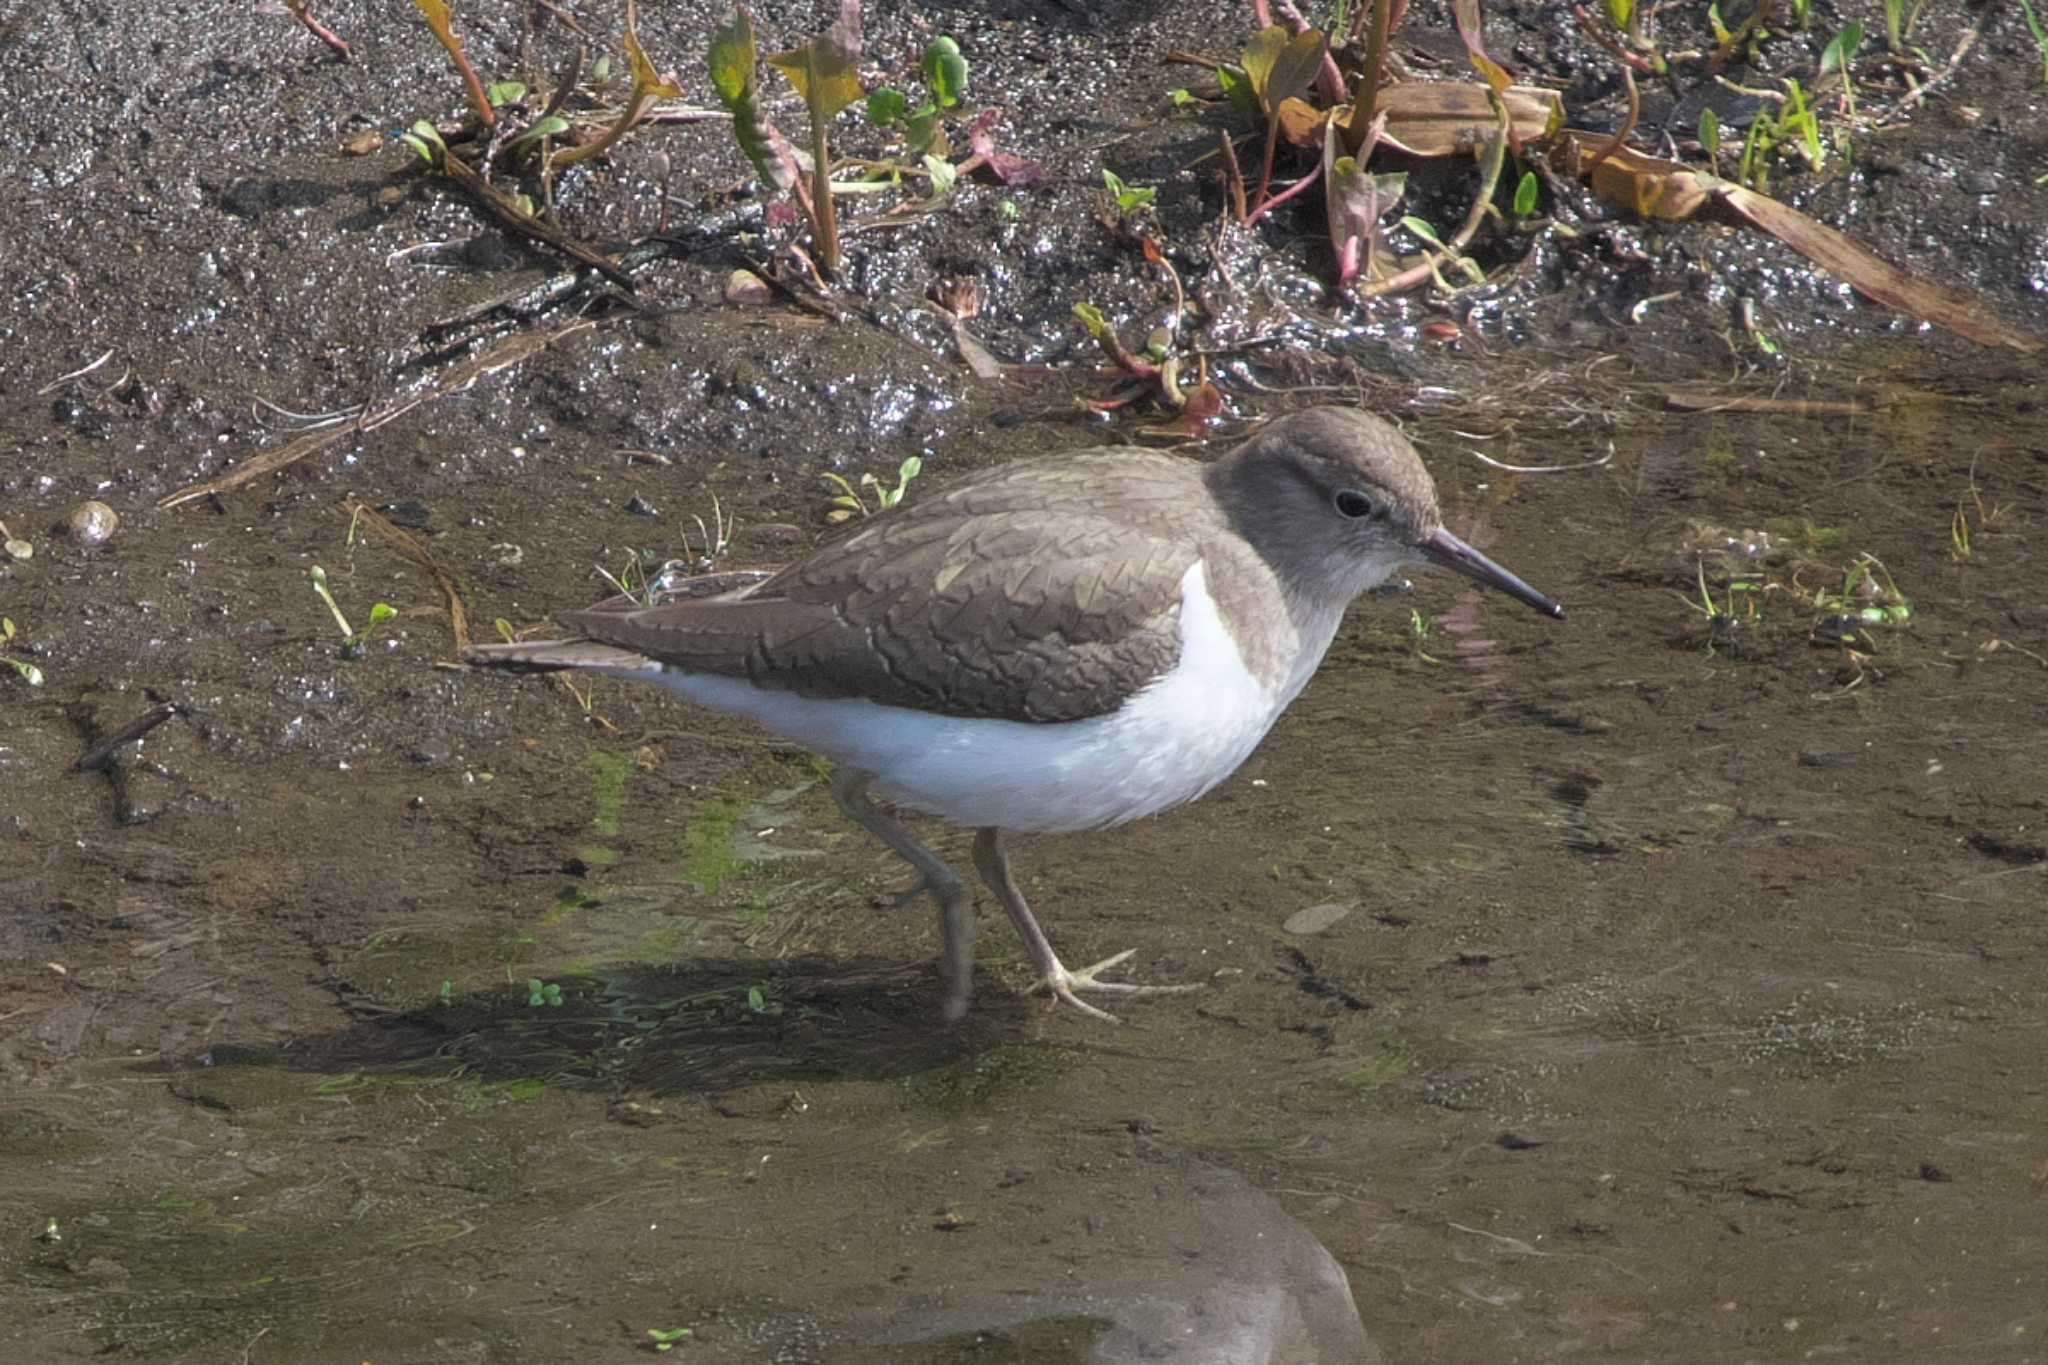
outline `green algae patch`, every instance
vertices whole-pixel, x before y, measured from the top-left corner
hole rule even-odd
[[[617,837],[620,832],[620,818],[624,808],[626,787],[633,771],[633,761],[630,755],[593,748],[578,765],[591,774],[593,781],[593,806],[592,827],[601,835],[608,838]]]
[[[548,910],[537,920],[541,927],[553,927],[564,923],[572,918],[580,911],[599,903],[598,898],[574,886],[565,888],[558,894]]]
[[[1386,1040],[1360,1054],[1344,1072],[1337,1076],[1336,1083],[1343,1090],[1359,1095],[1369,1094],[1395,1084],[1413,1073],[1419,1061],[1410,1048],[1396,1040]]]
[[[677,844],[677,854],[683,880],[706,895],[715,893],[731,875],[747,866],[734,850],[734,837],[751,802],[743,796],[729,796],[707,799],[691,811]]]

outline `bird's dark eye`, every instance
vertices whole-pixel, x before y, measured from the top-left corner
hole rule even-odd
[[[1337,493],[1335,499],[1336,510],[1342,515],[1348,518],[1364,518],[1373,515],[1376,509],[1373,500],[1357,490],[1346,489]]]

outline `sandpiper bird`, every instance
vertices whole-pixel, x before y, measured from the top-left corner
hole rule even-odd
[[[837,765],[830,787],[841,810],[910,863],[941,909],[945,1017],[963,1017],[971,995],[971,897],[962,879],[869,796],[975,828],[973,863],[1022,936],[1044,989],[1088,1015],[1114,1018],[1076,998],[1076,990],[1135,993],[1192,988],[1099,981],[1128,951],[1076,973],[1063,967],[1010,874],[1002,833],[1083,831],[1117,825],[1198,799],[1244,762],[1321,663],[1349,601],[1415,561],[1446,565],[1556,618],[1562,607],[1443,529],[1432,482],[1412,445],[1388,423],[1360,411],[1322,407],[1272,421],[1226,457],[1207,465],[1147,449],[1112,447],[1027,459],[967,476],[746,588],[639,609],[574,611],[558,618],[578,639],[471,647],[463,657],[474,665],[532,671],[575,669],[658,682],[697,704],[752,719],[826,756]]]

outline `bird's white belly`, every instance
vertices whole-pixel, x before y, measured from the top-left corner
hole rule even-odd
[[[968,826],[1042,832],[1083,830],[1118,824],[1195,800],[1246,760],[1319,662],[1337,622],[1302,644],[1303,655],[1278,688],[1264,684],[1247,669],[1207,590],[1204,567],[1197,563],[1183,580],[1178,663],[1113,713],[1074,722],[1044,724],[945,716],[856,699],[820,699],[758,689],[742,680],[664,669],[659,681],[696,703],[752,719],[840,763],[875,775],[878,795]]]

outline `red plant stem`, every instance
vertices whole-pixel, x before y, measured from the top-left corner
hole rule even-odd
[[[1264,151],[1261,176],[1258,188],[1253,198],[1253,208],[1246,220],[1247,224],[1255,220],[1265,205],[1276,155],[1279,130],[1278,116],[1276,110],[1268,113],[1268,134]]]
[[[348,44],[315,16],[312,12],[310,0],[302,0],[299,4],[287,5],[294,18],[344,60],[351,60],[351,52]]]
[[[1321,175],[1321,165],[1316,165],[1303,179],[1274,197],[1261,203],[1246,219],[1246,227],[1252,226],[1261,217],[1300,194],[1317,182]]]

